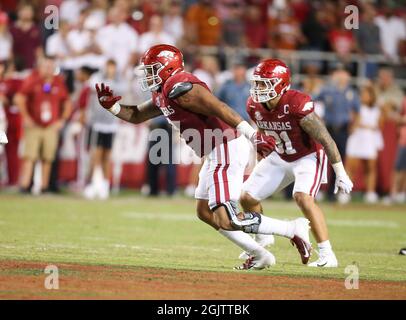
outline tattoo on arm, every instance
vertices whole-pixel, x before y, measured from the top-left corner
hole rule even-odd
[[[324,148],[328,158],[332,164],[334,164],[342,161],[341,157],[336,144],[332,138],[324,124],[320,118],[313,112],[306,116],[300,121],[300,125],[303,130],[307,133],[314,139],[320,143]]]
[[[153,104],[151,99],[139,105],[128,105],[120,104],[121,108],[120,112],[116,115],[121,119],[133,123],[137,124],[156,117],[162,114],[160,110]]]

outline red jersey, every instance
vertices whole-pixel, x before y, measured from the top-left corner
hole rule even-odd
[[[13,52],[15,56],[20,58],[24,64],[24,68],[28,69],[33,68],[36,60],[35,52],[41,45],[41,36],[40,29],[34,23],[29,30],[24,31],[15,25],[10,26],[10,32],[13,38]]]
[[[256,124],[258,128],[263,130],[265,134],[273,136],[276,142],[276,151],[282,159],[288,162],[292,162],[309,154],[318,151],[322,146],[309,136],[300,126],[300,120],[307,115],[314,111],[314,106],[310,96],[295,90],[288,90],[282,96],[276,107],[271,110],[267,109],[264,104],[254,102],[250,96],[247,101],[247,112],[251,118]]]
[[[184,72],[180,72],[170,77],[165,83],[161,91],[152,93],[153,103],[158,107],[169,122],[180,130],[181,136],[185,139],[187,144],[195,151],[198,156],[208,155],[216,146],[227,141],[230,141],[237,137],[237,131],[215,116],[208,116],[196,113],[182,107],[177,104],[176,99],[170,99],[169,94],[176,84],[183,82],[188,82],[199,85],[210,91],[206,84],[190,73]]]
[[[62,78],[58,76],[54,76],[50,84],[45,83],[38,73],[37,71],[33,71],[24,81],[19,92],[26,96],[27,106],[27,111],[34,121],[37,124],[45,127],[57,121],[60,117],[62,103],[69,98],[67,89]]]
[[[8,102],[4,106],[8,124],[7,129],[7,136],[9,137],[9,141],[17,141],[21,137],[22,131],[22,122],[21,115],[17,106],[12,103],[14,95],[18,91],[22,84],[22,80],[18,78],[9,78],[4,80],[0,80],[0,95],[7,97]]]

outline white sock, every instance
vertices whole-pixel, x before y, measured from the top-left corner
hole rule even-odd
[[[221,234],[228,239],[248,253],[254,255],[259,252],[263,252],[265,249],[260,246],[249,234],[245,233],[242,231],[230,231],[222,229],[219,229],[219,233]]]
[[[294,236],[295,225],[293,221],[286,221],[275,219],[262,215],[261,223],[260,223],[258,231],[259,234],[274,234],[279,236],[283,236],[292,239]]]
[[[318,245],[319,251],[323,251],[327,252],[332,251],[332,247],[330,242],[331,241],[328,240],[324,241],[320,243],[318,243]]]

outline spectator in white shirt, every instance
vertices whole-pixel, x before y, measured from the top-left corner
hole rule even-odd
[[[108,7],[108,0],[92,0],[88,9],[88,14],[85,21],[85,26],[89,20],[99,28],[103,27],[106,23],[106,18],[107,20],[106,14]]]
[[[60,14],[60,19],[63,20],[67,21],[72,25],[76,25],[79,21],[80,14],[82,10],[86,8],[88,4],[86,0],[64,0],[61,4],[59,12]]]
[[[399,49],[402,42],[406,40],[406,26],[404,21],[400,18],[394,15],[392,8],[385,8],[384,16],[379,16],[375,18],[375,23],[379,26],[380,32],[381,46],[383,50],[385,55],[392,61],[396,63],[399,62]]]
[[[137,58],[137,53],[136,53],[138,41],[138,33],[126,22],[127,15],[125,11],[118,7],[113,6],[109,11],[108,16],[110,23],[99,30],[97,34],[97,42],[103,54],[106,58],[115,60],[117,63],[117,68],[119,72],[123,72],[126,68],[134,65]]]
[[[99,47],[96,41],[96,34],[97,24],[93,24],[93,21],[88,19],[87,11],[82,11],[78,23],[77,28],[72,29],[67,36],[67,42],[72,54],[74,60],[73,65],[74,70],[83,66],[88,66],[93,68],[100,69],[104,64],[106,60],[102,55]]]
[[[211,91],[216,91],[219,86],[219,79],[218,77],[220,73],[218,60],[215,56],[209,55],[202,55],[200,59],[199,67],[193,71],[194,75],[207,84],[207,85]]]
[[[172,0],[169,4],[169,6],[164,14],[163,19],[164,30],[173,37],[176,43],[178,44],[179,40],[183,37],[184,33],[184,26],[182,14],[182,8],[180,0]]]
[[[146,51],[152,46],[158,44],[164,44],[175,45],[175,41],[173,37],[168,33],[164,31],[163,25],[163,21],[162,17],[158,15],[155,15],[151,17],[149,25],[149,31],[142,34],[140,38],[139,45],[139,53],[142,54]]]
[[[59,27],[58,31],[49,36],[46,41],[45,51],[48,56],[54,56],[57,60],[59,67],[63,69],[73,69],[72,62],[70,58],[72,54],[68,44],[67,38],[70,30],[68,21],[63,20],[59,22]]]

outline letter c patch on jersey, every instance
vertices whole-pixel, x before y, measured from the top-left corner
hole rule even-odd
[[[171,99],[175,99],[183,95],[189,91],[193,88],[193,84],[190,82],[179,82],[174,85],[168,95],[169,98]]]

